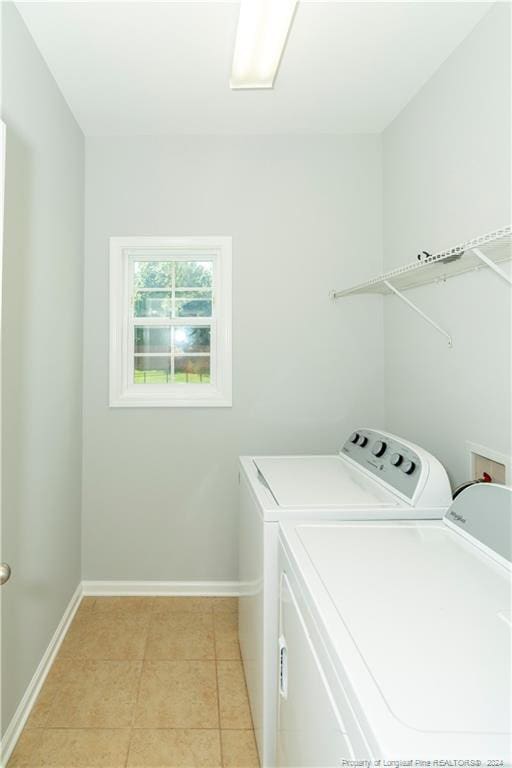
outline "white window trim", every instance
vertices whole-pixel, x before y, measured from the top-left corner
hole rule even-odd
[[[206,237],[110,237],[110,384],[109,403],[111,407],[231,407],[232,400],[232,238],[216,236]],[[129,256],[141,248],[145,255],[161,251],[171,260],[200,255],[215,260],[214,296],[215,310],[212,326],[216,327],[215,338],[211,351],[212,365],[212,382],[208,384],[138,385],[128,381],[128,359],[133,341],[130,334],[128,313],[131,305],[131,286],[129,282]],[[149,324],[159,324],[156,320],[150,320]]]

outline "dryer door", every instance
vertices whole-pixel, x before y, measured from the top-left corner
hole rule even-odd
[[[286,574],[281,573],[280,608],[279,673],[278,733],[277,764],[280,768],[301,768],[305,767],[326,768],[339,768],[342,760],[354,758],[342,721],[303,619]]]

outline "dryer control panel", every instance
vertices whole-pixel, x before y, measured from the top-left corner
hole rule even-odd
[[[422,471],[421,459],[415,450],[406,444],[388,435],[367,429],[361,429],[351,434],[343,446],[341,452],[387,483],[396,490],[412,500]]]

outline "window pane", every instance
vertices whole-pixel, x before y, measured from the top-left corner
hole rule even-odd
[[[212,302],[211,298],[205,299],[180,299],[176,298],[175,307],[175,317],[211,317],[212,313]]]
[[[134,351],[137,353],[144,353],[157,352],[162,353],[167,352],[171,353],[171,329],[168,327],[143,327],[137,326],[134,331]]]
[[[173,262],[167,261],[136,261],[134,264],[134,288],[172,288],[172,280]]]
[[[212,309],[212,293],[210,289],[194,290],[189,290],[177,289],[175,296],[175,317],[211,317]]]
[[[166,384],[171,382],[171,357],[139,357],[135,356],[134,361],[134,383],[139,384]]]
[[[210,383],[210,357],[181,356],[175,358],[175,372],[174,381],[177,383]]]
[[[175,264],[176,287],[212,287],[213,262],[209,261],[177,261]]]
[[[206,353],[210,353],[210,327],[176,326],[174,329],[174,353],[192,353],[196,352]]]
[[[172,293],[160,291],[150,291],[146,292],[138,292],[135,294],[134,307],[134,313],[136,317],[170,317],[172,308]]]

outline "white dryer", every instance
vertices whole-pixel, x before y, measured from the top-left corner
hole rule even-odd
[[[283,523],[280,536],[280,689],[278,697],[278,768],[338,768],[351,765],[397,765],[510,766],[512,754],[511,693],[511,584],[512,488],[483,484],[470,487],[457,497],[442,521]]]
[[[239,614],[239,637],[259,755],[263,768],[272,768],[276,763],[276,701],[278,685],[278,667],[277,658],[279,590],[278,557],[279,523],[288,520],[370,520],[441,519],[451,501],[450,485],[445,471],[437,459],[419,447],[393,435],[365,428],[351,434],[337,455],[315,456],[240,457],[240,527],[239,572],[241,591]]]

